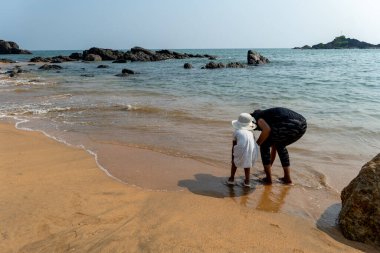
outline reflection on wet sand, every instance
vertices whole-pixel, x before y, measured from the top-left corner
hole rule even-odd
[[[279,212],[284,203],[284,201],[286,197],[287,196],[291,186],[282,186],[278,187],[269,185],[270,186],[264,186],[261,195],[260,199],[257,204],[256,209],[264,211],[273,212]]]
[[[229,187],[229,196],[237,203],[243,206],[250,208],[254,208],[258,210],[270,212],[278,212],[282,211],[281,209],[290,190],[291,186],[287,186],[281,185],[282,186],[270,185],[256,185],[252,188],[245,188],[236,186],[234,187]]]
[[[249,208],[254,208],[258,210],[270,212],[281,212],[287,196],[289,195],[290,189],[295,186],[281,185],[265,185],[257,183],[253,183],[251,188],[244,187],[238,183],[233,186],[229,186],[223,183],[227,179],[224,177],[219,177],[209,174],[195,174],[193,179],[180,180],[177,186],[183,187],[196,194],[206,196],[217,198],[230,198],[236,203]]]

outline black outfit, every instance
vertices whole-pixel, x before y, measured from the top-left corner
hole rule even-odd
[[[306,119],[301,115],[289,109],[280,107],[263,110],[257,110],[250,115],[255,118],[256,122],[260,119],[264,119],[270,127],[271,131],[269,137],[264,141],[260,147],[261,156],[263,165],[270,165],[270,147],[274,145],[280,158],[282,166],[286,167],[290,166],[289,156],[286,147],[301,138],[306,131],[307,127]],[[258,126],[258,128],[254,130],[261,130]]]

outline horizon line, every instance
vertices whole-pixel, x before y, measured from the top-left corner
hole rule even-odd
[[[292,47],[249,47],[235,48],[231,47],[231,48],[226,47],[214,48],[150,48],[138,46],[134,46],[139,47],[150,50],[200,50],[224,50],[245,49],[247,50],[252,49],[292,49]],[[94,47],[97,48],[105,49],[118,50],[123,50],[121,51],[133,49],[132,48],[134,47],[129,48],[130,49],[124,48],[111,48],[94,46],[84,49],[26,49],[24,50],[35,51],[82,51],[87,50]]]

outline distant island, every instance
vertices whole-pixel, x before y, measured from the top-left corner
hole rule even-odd
[[[302,47],[295,47],[292,49],[380,49],[380,44],[376,45],[365,42],[360,41],[356,39],[347,38],[344,36],[341,36],[337,37],[332,41],[325,44],[321,43],[312,46],[306,45]]]

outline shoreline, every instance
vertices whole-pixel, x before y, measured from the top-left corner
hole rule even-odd
[[[1,146],[0,173],[2,180],[0,195],[3,206],[0,210],[1,218],[2,252],[40,252],[44,251],[65,252],[71,251],[84,252],[122,252],[126,251],[135,252],[211,252],[340,252],[376,252],[376,250],[364,244],[348,241],[336,231],[328,231],[318,228],[320,224],[304,218],[278,212],[268,212],[257,210],[235,202],[243,200],[244,193],[236,193],[240,198],[229,196],[218,197],[201,194],[190,190],[167,192],[150,191],[120,183],[107,176],[98,167],[94,158],[84,150],[64,145],[37,132],[19,130],[10,124],[0,121]],[[131,167],[138,168],[139,164],[130,164]]]
[[[136,96],[128,94],[128,89],[123,89],[123,100],[116,96],[112,103],[108,101],[111,97],[103,96],[107,101],[100,102],[95,101],[94,106],[87,107],[79,102],[70,103],[83,96],[91,102],[96,96],[88,95],[97,90],[96,86],[103,81],[107,83],[108,72],[97,75],[93,79],[85,80],[87,93],[82,94],[80,90],[65,88],[67,77],[70,85],[83,82],[81,73],[93,73],[97,63],[87,63],[83,66],[77,66],[77,62],[61,64],[66,70],[59,73],[40,71],[36,68],[43,63],[38,63],[25,69],[31,73],[21,73],[19,77],[13,78],[0,77],[0,82],[4,81],[4,93],[5,104],[15,104],[15,108],[4,106],[4,116],[18,115],[22,118],[30,118],[30,123],[25,124],[36,130],[40,130],[74,145],[83,144],[86,149],[93,150],[100,155],[102,147],[103,139],[97,137],[97,131],[108,136],[107,143],[115,144],[114,148],[126,146],[130,144],[155,151],[160,149],[169,156],[178,151],[178,153],[220,167],[219,174],[229,170],[229,134],[226,134],[224,122],[230,120],[219,115],[215,128],[219,133],[217,142],[210,141],[215,146],[208,148],[205,152],[201,152],[203,138],[210,143],[206,132],[200,128],[216,123],[206,116],[198,117],[208,119],[201,124],[193,123],[193,113],[187,115],[188,101],[181,102],[180,110],[170,107],[167,111],[163,105],[159,110],[155,110],[138,97],[142,95],[151,98],[149,94],[140,93]],[[310,118],[310,128],[307,135],[289,149],[294,161],[294,168],[299,173],[293,173],[297,181],[307,187],[330,187],[339,192],[356,176],[359,168],[373,156],[376,144],[372,144],[370,151],[363,153],[369,147],[364,144],[373,140],[371,132],[373,127],[367,126],[363,134],[354,138],[345,136],[358,128],[347,125],[342,128],[333,128],[341,134],[340,141],[332,129],[319,128],[315,121],[326,120],[322,118]],[[165,122],[183,123],[173,133],[183,140],[188,139],[191,145],[184,145],[180,142],[172,141],[165,130]],[[117,169],[128,162],[118,155],[119,163],[99,163],[108,171],[118,173]],[[112,119],[119,123],[113,125],[96,117],[90,111],[99,111],[103,116],[112,115]],[[342,142],[354,148],[349,152],[341,151],[340,146]],[[223,108],[225,115],[232,115],[235,106]],[[274,164],[279,178],[282,170],[277,159]],[[143,178],[139,178],[136,185],[143,181],[140,186],[155,189],[154,186],[147,186]],[[200,138],[193,138],[190,133],[194,126],[198,129],[193,134],[200,134]],[[160,130],[163,134],[157,135],[154,130],[147,129],[146,124]],[[75,64],[75,69],[84,68],[78,73],[73,73],[70,69],[71,64]],[[85,141],[77,141],[69,136],[72,132]],[[161,98],[154,102],[158,104],[167,103],[166,98]],[[133,121],[139,122],[139,127],[143,127],[141,131],[135,129]],[[8,101],[6,97],[8,93],[16,98]],[[122,65],[112,65],[110,69],[116,68],[114,73]],[[40,114],[42,119],[40,126],[35,124],[39,120]],[[24,66],[30,64],[27,62],[15,63]],[[178,114],[185,114],[186,123]],[[140,74],[138,81],[144,80],[144,76]],[[259,162],[255,169],[262,170]],[[95,87],[88,87],[90,83],[95,83]],[[141,123],[139,114],[145,118]],[[91,124],[105,126],[96,128]],[[56,133],[54,127],[63,131]],[[139,69],[136,65],[136,69],[143,73],[143,68]],[[222,106],[215,103],[215,108]],[[108,150],[112,145],[105,145]],[[131,177],[127,175],[120,180]],[[8,68],[15,64],[7,64]],[[84,110],[83,117],[79,114]],[[123,85],[124,80],[117,85]],[[148,134],[140,135],[143,131]],[[48,104],[43,105],[40,100]],[[313,114],[319,110],[312,110]],[[158,135],[162,139],[155,139]],[[163,186],[160,190],[167,190]],[[108,92],[113,92],[111,87]],[[129,101],[124,105],[124,100]],[[44,126],[51,126],[50,129]]]

